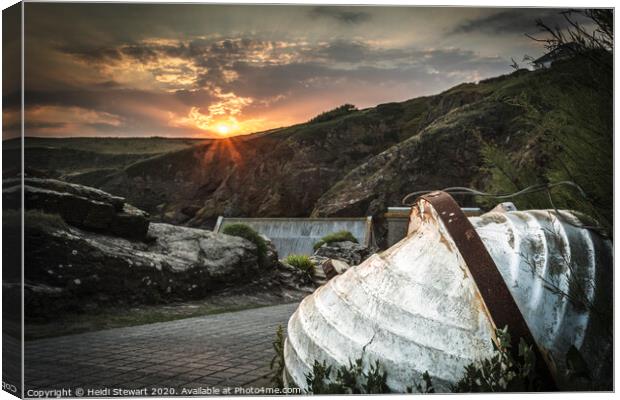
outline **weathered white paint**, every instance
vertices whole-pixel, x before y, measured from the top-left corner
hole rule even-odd
[[[383,253],[374,255],[361,264],[334,278],[302,302],[289,321],[285,353],[286,368],[285,377],[290,383],[306,389],[306,377],[315,359],[341,366],[361,357],[366,368],[378,359],[388,372],[388,384],[392,390],[403,391],[418,381],[424,371],[429,371],[437,390],[447,391],[450,384],[460,379],[467,364],[491,356],[494,328],[458,251],[433,209],[425,219],[413,212],[408,236]],[[572,385],[564,379],[566,353],[571,345],[576,346],[590,367],[596,388],[611,388],[612,356],[611,319],[604,320],[608,312],[611,317],[612,297],[611,284],[612,250],[610,243],[591,231],[573,226],[566,221],[579,222],[573,213],[561,211],[561,219],[553,211],[493,212],[470,219],[497,265],[538,343],[556,365],[558,381],[563,389]],[[576,298],[583,297],[590,306],[582,308],[563,293]]]

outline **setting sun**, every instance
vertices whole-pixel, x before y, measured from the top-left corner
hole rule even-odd
[[[219,124],[217,127],[217,131],[220,135],[224,136],[228,134],[230,131],[230,127],[224,124]]]

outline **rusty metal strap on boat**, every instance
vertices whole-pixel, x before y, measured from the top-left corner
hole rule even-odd
[[[536,357],[536,371],[541,380],[544,390],[553,390],[557,388],[553,375],[550,370],[547,359],[539,349],[526,322],[499,271],[496,265],[476,231],[457,203],[448,193],[439,191],[427,194],[420,197],[431,205],[437,213],[457,247],[468,268],[491,318],[497,328],[508,327],[511,338],[512,351],[517,355],[520,338],[524,339],[527,344],[531,345]]]

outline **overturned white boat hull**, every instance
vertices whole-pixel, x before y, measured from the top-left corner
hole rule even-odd
[[[465,365],[492,356],[495,324],[460,252],[441,219],[423,199],[414,207],[407,237],[383,253],[374,255],[361,264],[336,277],[304,299],[289,321],[284,355],[286,364],[285,381],[306,390],[306,375],[310,373],[315,360],[338,366],[362,357],[366,369],[373,361],[379,361],[387,373],[387,383],[392,391],[403,392],[420,381],[422,374],[427,370],[437,391],[446,391],[463,376]],[[560,389],[574,388],[566,376],[566,354],[573,345],[589,366],[593,390],[612,390],[612,252],[611,243],[592,231],[575,226],[581,224],[574,213],[549,211],[516,211],[512,212],[493,212],[469,219],[496,265]]]

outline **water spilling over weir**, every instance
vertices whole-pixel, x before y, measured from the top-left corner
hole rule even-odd
[[[368,246],[373,245],[372,228],[372,217],[352,218],[239,218],[219,217],[214,232],[220,232],[227,225],[241,223],[248,225],[261,234],[268,237],[273,243],[281,259],[291,254],[303,254],[310,255],[314,252],[313,245],[326,235],[340,231],[350,231],[359,243]]]

